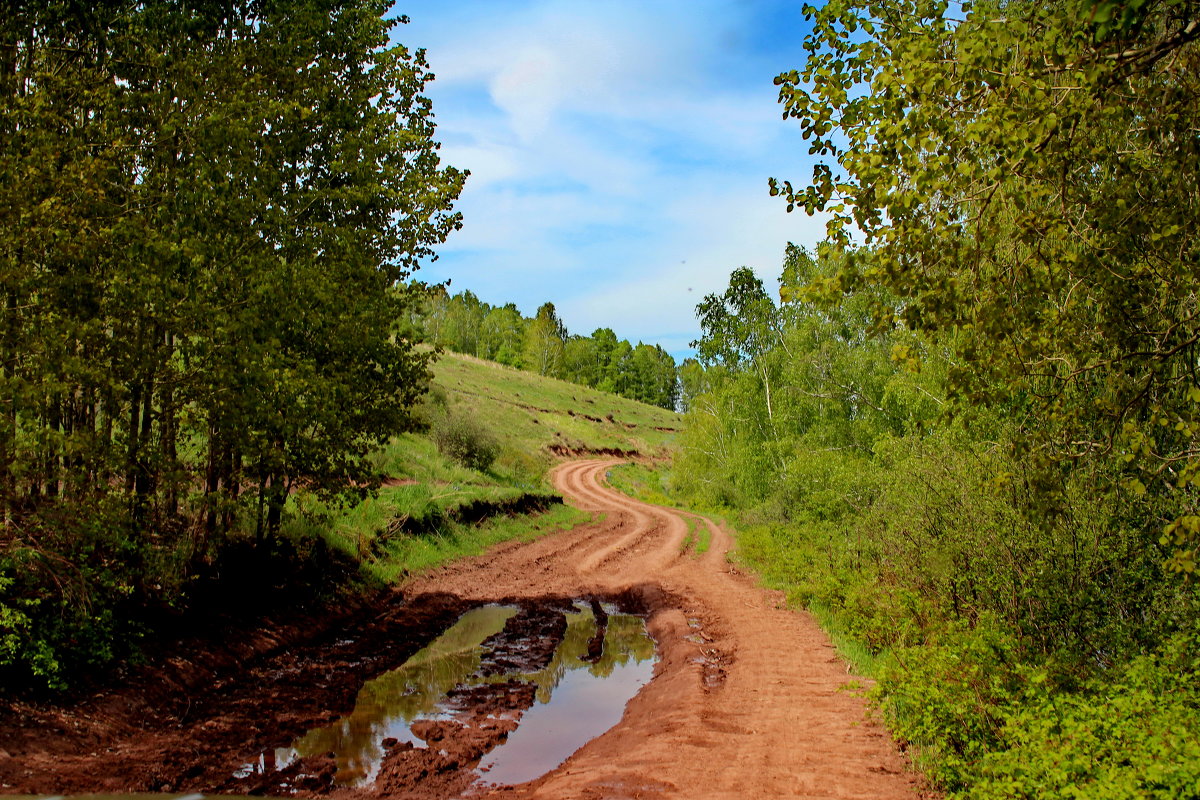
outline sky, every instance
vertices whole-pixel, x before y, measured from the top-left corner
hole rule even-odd
[[[430,283],[449,279],[452,294],[468,289],[493,306],[513,301],[529,317],[543,302],[552,301],[570,332],[586,335],[608,326],[621,338],[660,345],[681,360],[700,333],[694,309],[706,293],[724,291],[731,270],[750,266],[773,293],[787,242],[813,247],[824,235],[824,220],[799,211],[788,214],[784,201],[768,196],[770,176],[806,184],[813,162],[796,121],[783,121],[773,77],[803,66],[805,25],[799,0],[457,0],[398,0],[393,12],[409,16],[410,24],[398,27],[394,38],[411,48],[424,48],[436,80],[428,85],[444,162],[472,173],[455,208],[463,214],[463,228],[453,234],[417,276]]]

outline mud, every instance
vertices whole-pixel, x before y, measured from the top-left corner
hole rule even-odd
[[[636,450],[627,450],[619,448],[597,448],[575,447],[564,444],[553,444],[546,449],[553,455],[560,458],[601,457],[613,457],[621,459],[638,459],[641,454]]]
[[[680,553],[690,525],[678,512],[633,501],[604,487],[603,474],[620,461],[610,457],[564,463],[554,471],[555,486],[574,506],[597,513],[598,522],[528,542],[514,542],[410,580],[390,595],[305,625],[299,622],[253,630],[232,626],[219,637],[185,642],[127,680],[60,708],[17,703],[0,711],[0,792],[44,794],[111,792],[288,793],[342,798],[397,797],[614,798],[912,798],[931,794],[847,685],[853,679],[815,623],[732,567],[727,555],[733,544],[726,530],[706,519],[711,546],[702,556]],[[591,608],[593,599],[644,615],[659,652],[652,679],[618,712],[619,722],[580,746],[549,773],[512,787],[473,784],[501,740],[516,741],[521,716],[535,711],[538,688],[506,678],[511,670],[551,673],[562,614],[570,607]],[[413,741],[385,738],[378,772],[368,785],[340,785],[337,759],[319,752],[268,771],[266,763],[316,727],[327,726],[352,712],[362,683],[400,666],[470,609],[487,602],[516,605],[512,638],[492,641],[489,681],[449,693],[450,711],[412,727]],[[593,637],[577,644],[577,659],[596,658]],[[251,761],[264,768],[246,773]]]
[[[435,655],[405,676],[408,665],[379,679],[400,675],[402,696],[382,705],[364,701],[363,694],[380,683],[365,685],[353,714],[326,727],[311,730],[289,748],[268,749],[216,789],[221,792],[247,795],[338,794],[350,789],[362,794],[397,796],[456,796],[487,779],[491,766],[480,767],[484,756],[493,756],[521,724],[523,715],[548,687],[532,681],[550,666],[567,633],[567,612],[578,612],[572,603],[552,597],[510,608],[503,629],[481,641],[477,661],[471,661],[472,649],[454,650],[447,657],[468,662],[460,674],[450,674],[445,686],[430,686],[445,675],[445,663]],[[389,712],[397,712],[395,700],[409,707],[411,721],[395,730],[397,736],[383,737]],[[468,686],[467,678],[486,679],[516,675],[523,677]],[[429,691],[428,697],[412,697]],[[539,777],[543,769],[527,777]]]

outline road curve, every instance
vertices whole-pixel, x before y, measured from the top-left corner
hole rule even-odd
[[[726,530],[706,518],[636,501],[604,486],[604,475],[620,460],[594,459],[562,463],[552,473],[553,482],[570,504],[598,515],[595,522],[524,544],[507,544],[418,579],[406,590],[451,592],[469,599],[567,594],[637,595],[650,610],[649,628],[659,643],[661,658],[653,679],[628,705],[621,723],[582,748],[556,770],[529,784],[492,790],[488,797],[535,798],[605,798],[628,797],[697,798],[913,798],[922,796],[921,783],[880,727],[867,719],[863,700],[844,688],[852,677],[810,615],[786,609],[781,594],[760,589],[725,558],[733,543]],[[681,550],[688,531],[688,516],[709,528],[712,544],[703,557]]]

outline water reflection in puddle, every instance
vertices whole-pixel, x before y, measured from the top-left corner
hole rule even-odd
[[[337,763],[336,785],[361,786],[374,782],[386,751],[383,742],[389,738],[423,748],[428,745],[412,731],[413,722],[452,718],[444,703],[451,689],[515,680],[535,686],[535,703],[523,713],[518,729],[478,763],[482,782],[501,785],[525,782],[552,770],[586,742],[614,726],[622,716],[626,702],[652,677],[656,649],[641,618],[608,608],[602,651],[589,659],[589,644],[599,631],[593,609],[581,603],[566,615],[567,629],[548,666],[536,672],[483,677],[478,672],[485,653],[483,642],[501,630],[518,609],[510,606],[485,606],[468,611],[449,630],[398,668],[363,685],[352,713],[329,725],[311,730],[289,747],[267,752],[235,773],[235,777],[272,773],[304,758],[332,752]]]
[[[426,744],[411,733],[410,724],[419,718],[437,718],[439,710],[437,703],[447,692],[468,679],[479,668],[483,653],[482,642],[503,629],[508,619],[517,613],[516,607],[488,605],[469,611],[432,643],[412,656],[405,664],[364,684],[360,689],[353,712],[328,726],[313,729],[289,747],[266,752],[256,762],[244,765],[234,777],[266,773],[285,768],[297,759],[332,752],[336,755],[337,771],[334,782],[343,785],[361,785],[374,781],[384,754],[383,740],[390,737],[422,747]]]
[[[517,730],[480,762],[487,783],[506,785],[528,781],[554,769],[582,745],[606,731],[620,721],[626,703],[653,675],[655,648],[640,617],[610,612],[602,654],[594,663],[587,661],[588,643],[598,628],[590,607],[568,615],[568,630],[550,665],[542,671],[526,677],[537,685],[537,703],[525,713]]]

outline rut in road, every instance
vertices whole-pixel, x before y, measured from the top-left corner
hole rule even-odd
[[[725,558],[732,544],[728,533],[710,520],[695,515],[711,532],[711,546],[702,557],[680,551],[689,526],[683,513],[630,499],[602,485],[606,471],[623,461],[606,459],[566,462],[553,471],[554,484],[574,506],[604,515],[602,521],[523,545],[505,546],[414,581],[405,591],[451,593],[469,601],[553,594],[568,596],[637,594],[651,612],[648,624],[661,649],[655,679],[630,702],[620,724],[580,749],[561,767],[529,785],[496,789],[489,796],[544,798],[597,797],[776,798],[911,798],[921,796],[921,783],[882,729],[867,719],[863,701],[843,688],[852,677],[810,615],[785,609],[780,595],[760,589]]]
[[[781,595],[758,588],[725,558],[733,542],[726,531],[706,518],[636,501],[603,486],[604,472],[623,461],[609,458],[562,463],[552,478],[569,503],[596,513],[596,521],[524,543],[514,541],[423,575],[357,608],[261,629],[222,631],[222,641],[173,650],[164,662],[65,707],[15,706],[0,709],[0,794],[63,794],[144,792],[260,794],[363,800],[436,800],[453,797],[555,798],[913,798],[925,791],[882,729],[867,720],[862,699],[842,689],[852,678],[810,616],[785,609]],[[245,774],[244,765],[351,711],[363,682],[401,665],[472,607],[497,602],[521,607],[510,641],[529,662],[550,658],[566,624],[562,609],[581,599],[603,600],[647,616],[647,627],[659,645],[654,678],[630,700],[618,725],[581,747],[560,766],[528,784],[494,788],[478,785],[480,755],[501,742],[513,720],[533,704],[533,688],[500,684],[460,691],[466,722],[424,721],[425,748],[389,746],[375,781],[364,786],[337,785],[333,757],[321,753],[260,774]],[[703,556],[681,551],[690,521],[708,526],[712,544]]]

